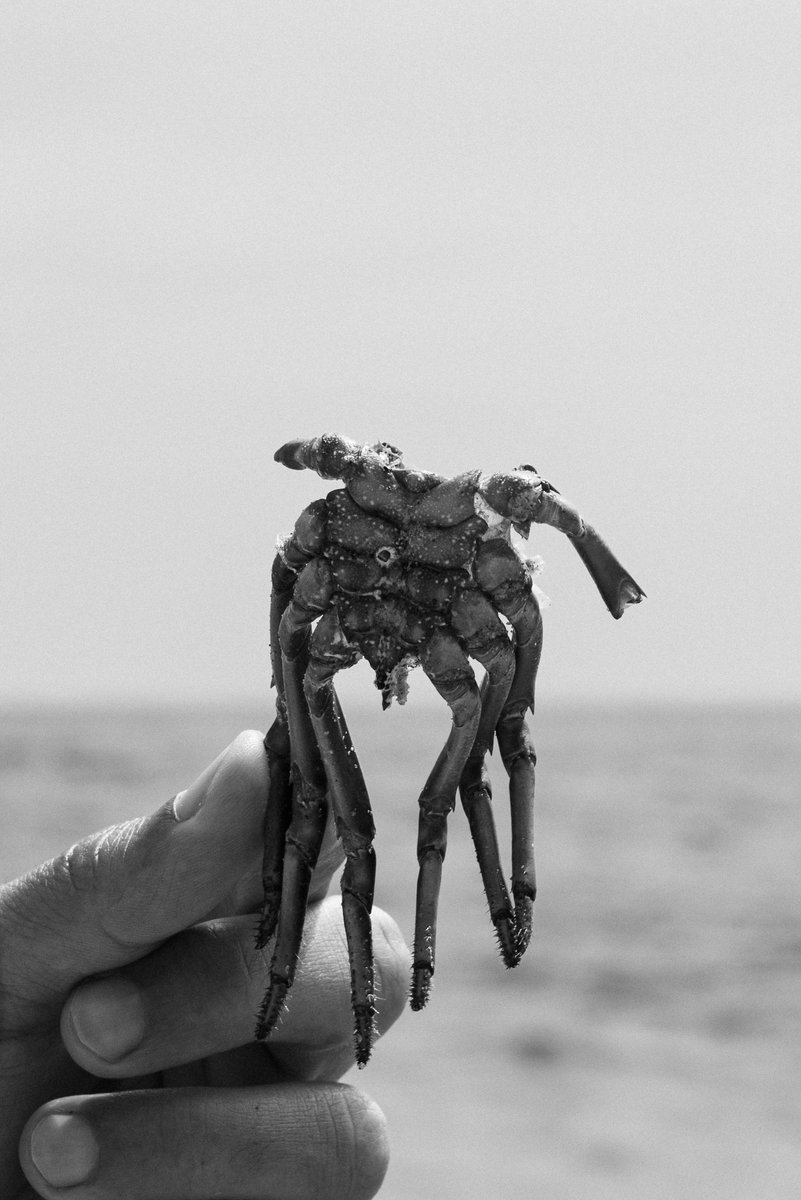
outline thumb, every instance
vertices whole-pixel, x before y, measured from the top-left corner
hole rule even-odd
[[[261,856],[262,825],[268,794],[268,772],[260,733],[242,733],[187,790],[149,816],[129,821],[88,837],[58,857],[0,889],[0,927],[4,928],[0,959],[0,994],[30,1013],[30,1005],[60,1004],[65,994],[84,976],[113,969],[139,958],[174,933],[204,918],[235,886],[245,873],[257,871]]]

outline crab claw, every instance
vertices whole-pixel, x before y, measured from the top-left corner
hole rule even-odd
[[[627,607],[641,602],[646,594],[625,570],[604,541],[590,525],[585,522],[583,533],[579,535],[567,534],[594,581],[607,607],[614,618],[619,619]]]
[[[307,468],[314,471],[323,479],[347,479],[359,462],[363,448],[349,439],[333,433],[327,433],[311,439],[294,439],[281,446],[274,456],[275,460],[294,470]]]
[[[309,445],[308,439],[294,439],[282,445],[274,454],[274,460],[293,470],[302,470],[307,467],[306,456],[306,451]]]

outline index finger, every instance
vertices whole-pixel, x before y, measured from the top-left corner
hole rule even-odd
[[[244,874],[257,868],[262,854],[262,828],[269,789],[267,763],[261,734],[251,731],[241,734],[182,795],[178,806],[169,801],[149,816],[134,820],[94,835],[0,891],[0,920],[3,928],[1,981],[14,979],[13,994],[24,1005],[56,1002],[84,976],[117,968],[142,956],[168,937],[202,919],[232,891]]]

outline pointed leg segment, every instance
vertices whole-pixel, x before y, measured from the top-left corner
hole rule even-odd
[[[262,949],[272,936],[276,928],[280,906],[283,875],[284,841],[291,817],[291,757],[279,633],[281,619],[291,600],[297,573],[278,554],[273,562],[270,622],[271,640],[270,645],[273,682],[277,692],[276,717],[265,737],[264,744],[268,762],[269,789],[263,829],[264,851],[262,869],[263,900],[256,939],[256,949]],[[299,646],[298,653],[303,653],[305,647]]]
[[[295,524],[292,535],[282,543],[272,565],[270,620],[270,652],[273,684],[277,691],[276,717],[263,742],[268,760],[269,790],[263,832],[264,853],[262,870],[263,900],[256,940],[257,949],[263,948],[275,932],[281,902],[285,837],[290,824],[292,807],[291,756],[280,633],[281,622],[292,599],[298,577],[307,564],[319,556],[324,546],[327,521],[327,505],[325,500],[317,500],[303,510]],[[297,632],[292,643],[292,653],[297,660],[297,673],[302,676],[306,662],[309,622],[315,616],[313,607],[306,617],[300,609],[296,615]]]
[[[522,957],[531,937],[532,907],[536,892],[533,841],[533,815],[536,756],[525,716],[527,709],[533,710],[535,681],[542,648],[542,619],[538,603],[531,590],[530,575],[512,547],[497,540],[483,543],[477,555],[475,572],[478,583],[491,597],[495,606],[511,624],[515,635],[515,669],[513,679],[496,727],[496,737],[503,762],[509,777],[512,838],[512,892],[515,908],[516,963]]]
[[[280,909],[278,916],[276,940],[270,967],[268,988],[258,1015],[256,1033],[258,1039],[266,1038],[275,1026],[294,978],[301,941],[311,876],[318,857],[327,819],[326,782],[324,769],[304,693],[303,682],[308,662],[310,625],[328,605],[333,590],[327,565],[322,559],[312,559],[301,571],[296,583],[292,600],[285,606],[279,622],[278,634],[281,656],[281,673],[291,749],[291,816],[284,843]]]
[[[447,817],[454,807],[456,791],[479,727],[481,702],[473,671],[465,653],[454,636],[440,629],[435,632],[419,654],[423,668],[451,709],[454,720],[449,736],[420,795],[417,856],[419,864],[417,891],[411,1005],[413,1009],[420,1010],[426,1004],[434,971],[438,901],[447,839]]]
[[[281,1013],[285,997],[293,981],[301,942],[310,883],[324,834],[327,816],[324,774],[317,755],[317,763],[308,758],[302,765],[293,761],[291,818],[285,839],[281,899],[275,944],[269,974],[269,984],[257,1021],[256,1038],[268,1037]],[[288,681],[287,697],[289,701],[291,687]],[[293,740],[293,752],[297,748]]]
[[[507,968],[516,965],[519,957],[514,912],[500,862],[499,848],[492,806],[492,789],[484,758],[470,755],[459,786],[462,804],[468,820],[490,912],[490,917],[495,929],[502,958]]]
[[[486,594],[476,589],[463,592],[453,605],[452,625],[463,641],[469,654],[482,664],[486,671],[481,690],[481,715],[476,737],[463,770],[459,785],[462,804],[468,820],[485,891],[503,960],[507,966],[514,966],[518,960],[517,940],[513,911],[500,860],[497,836],[492,808],[492,791],[485,758],[492,749],[496,727],[508,695],[515,671],[515,654],[508,634]]]
[[[515,904],[515,924],[519,959],[527,948],[531,935],[533,903],[536,895],[533,828],[536,753],[526,719],[526,711],[534,708],[534,688],[542,647],[542,621],[538,603],[530,592],[519,604],[510,604],[507,615],[516,633],[516,667],[514,679],[496,731],[499,750],[510,781],[510,793],[512,844],[512,892]]]
[[[292,815],[292,790],[289,734],[283,702],[279,704],[279,713],[264,739],[268,763],[269,795],[263,826],[264,851],[262,865],[262,878],[263,898],[256,938],[256,949],[263,949],[274,933],[277,925],[283,884],[285,841]]]
[[[375,881],[376,861],[373,846],[375,828],[367,789],[333,685],[333,677],[338,670],[352,665],[359,657],[358,649],[345,638],[335,610],[330,610],[320,621],[312,636],[311,657],[305,680],[305,693],[327,779],[329,797],[334,809],[338,831],[346,854],[346,863],[341,880],[342,905],[351,971],[351,996],[355,1025],[356,1062],[363,1067],[369,1058],[374,1037],[375,996],[371,917]]]

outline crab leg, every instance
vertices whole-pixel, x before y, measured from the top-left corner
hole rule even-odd
[[[264,851],[262,869],[263,900],[256,940],[256,949],[262,949],[274,932],[278,918],[282,885],[285,835],[290,822],[292,797],[290,761],[291,756],[281,655],[278,634],[281,618],[291,599],[297,574],[277,555],[273,563],[270,625],[271,631],[271,656],[273,679],[277,692],[276,717],[263,742],[268,759],[269,793],[264,822]]]
[[[595,583],[610,613],[618,620],[629,605],[640,603],[645,594],[629,573],[625,570],[604,541],[591,525],[585,522],[581,535],[568,534],[569,538]]]
[[[319,623],[312,636],[311,657],[304,684],[311,720],[326,773],[329,797],[334,809],[337,827],[346,855],[346,862],[341,881],[342,905],[351,969],[351,995],[355,1024],[356,1060],[361,1067],[369,1060],[374,1032],[375,1001],[371,919],[376,863],[373,843],[375,828],[367,789],[333,685],[333,677],[339,669],[353,665],[360,656],[358,649],[344,637],[336,610],[329,610]]]
[[[532,831],[536,756],[525,716],[526,710],[534,706],[534,685],[542,648],[542,620],[538,603],[532,592],[530,574],[512,547],[495,539],[482,544],[476,556],[475,573],[478,583],[513,627],[516,644],[516,664],[514,677],[497,725],[496,734],[502,759],[510,780],[510,800],[512,835],[512,893],[514,898],[517,947],[516,962],[523,955],[530,939],[532,907],[536,892]]]
[[[264,850],[262,864],[263,899],[256,939],[256,949],[262,949],[273,935],[277,924],[282,889],[285,836],[291,820],[292,794],[289,733],[285,714],[279,710],[275,720],[263,740],[268,761],[269,783],[269,798],[265,813],[263,828]]]
[[[583,519],[573,505],[566,501],[553,486],[543,481],[543,488],[534,520],[539,523],[545,523],[565,533],[581,558],[612,616],[618,620],[629,605],[640,603],[646,595],[621,564],[609,547],[592,526]]]
[[[452,606],[452,626],[464,641],[468,652],[484,666],[487,672],[481,688],[481,715],[477,733],[459,783],[462,804],[468,819],[490,911],[505,964],[514,967],[519,957],[512,908],[501,865],[492,806],[492,791],[485,757],[492,749],[495,731],[512,682],[515,666],[515,655],[507,633],[492,604],[482,591],[464,591]]]
[[[534,686],[542,648],[542,621],[538,603],[530,593],[517,605],[508,605],[505,612],[515,631],[517,642],[515,676],[496,730],[500,754],[509,777],[512,838],[512,892],[515,903],[515,920],[518,962],[527,948],[531,935],[532,911],[536,890],[533,837],[533,818],[536,754],[525,714],[534,707]]]
[[[467,657],[455,637],[441,629],[436,631],[420,652],[421,665],[451,709],[454,720],[449,736],[427,780],[419,799],[420,809],[417,854],[419,865],[417,891],[411,1003],[412,1009],[419,1010],[426,1004],[434,968],[437,912],[442,866],[446,848],[448,815],[454,808],[456,790],[478,730],[481,706],[479,691]]]
[[[270,968],[268,988],[258,1015],[255,1037],[264,1039],[275,1026],[294,978],[301,941],[311,876],[318,857],[327,819],[326,784],[325,773],[303,689],[303,680],[308,659],[309,627],[329,603],[332,588],[328,566],[323,559],[312,559],[298,576],[292,601],[285,608],[279,624],[279,638],[292,759],[292,797],[291,820],[286,834],[280,910],[276,941]]]
[[[291,774],[291,753],[279,633],[281,620],[292,597],[298,574],[306,564],[319,555],[325,540],[327,513],[326,500],[317,500],[304,509],[296,522],[293,533],[273,562],[270,619],[270,652],[273,682],[277,692],[276,718],[263,740],[268,761],[269,790],[263,830],[264,851],[262,869],[263,900],[256,940],[256,949],[262,949],[275,931],[280,905],[282,887],[285,837],[291,818],[292,789]],[[305,661],[299,661],[299,669],[305,669]]]

